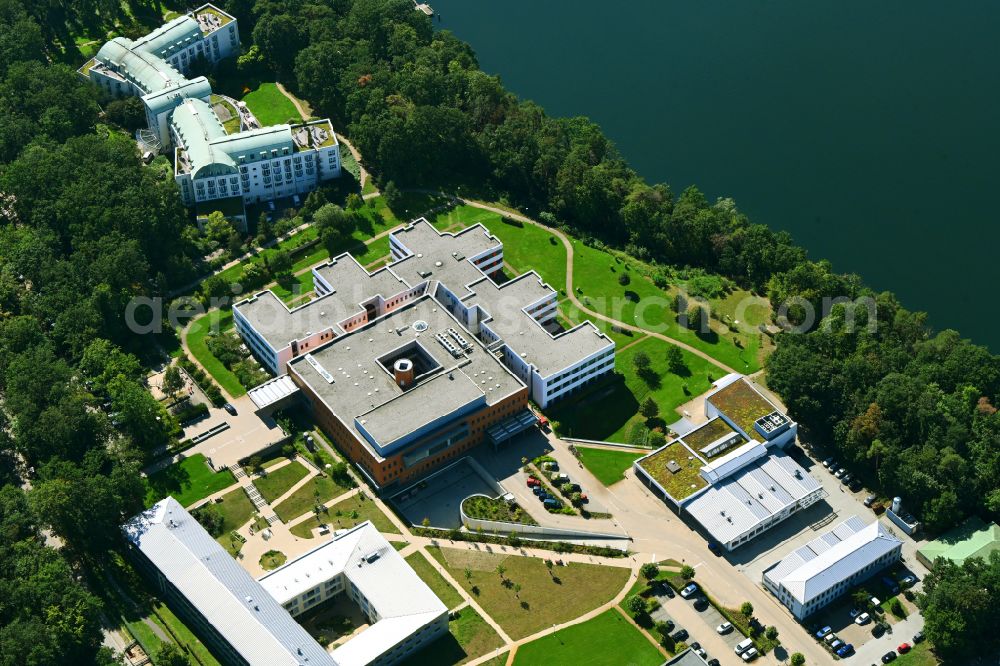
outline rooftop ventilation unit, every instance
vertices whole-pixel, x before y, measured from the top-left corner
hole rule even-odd
[[[462,350],[466,350],[471,347],[471,343],[465,338],[453,327],[446,328],[448,334],[457,342],[459,346]]]
[[[461,356],[461,350],[453,344],[450,340],[440,333],[436,333],[435,338],[453,357],[457,357]]]
[[[428,330],[428,323],[422,320],[417,320],[413,325],[414,330],[418,332],[422,332]]]

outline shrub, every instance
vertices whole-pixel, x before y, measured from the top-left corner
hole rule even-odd
[[[753,617],[754,608],[752,603],[746,600],[740,607],[740,611],[742,615],[749,619],[749,618]]]
[[[658,564],[651,562],[642,565],[640,569],[640,574],[648,581],[653,581],[659,575],[659,569]]]
[[[630,278],[628,274],[623,272],[624,273],[619,274],[618,281],[619,285],[624,286],[630,284]]]
[[[681,577],[686,581],[692,580],[695,576],[695,569],[688,565],[683,565],[680,571]]]
[[[804,656],[802,653],[796,652],[791,655],[791,666],[803,666],[806,661]]]
[[[632,595],[626,602],[626,607],[633,617],[637,617],[645,614],[647,609],[646,602],[640,595]]]
[[[772,641],[777,639],[778,634],[778,629],[774,626],[768,626],[765,631],[765,637]]]

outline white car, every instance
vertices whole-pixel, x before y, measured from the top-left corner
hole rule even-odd
[[[687,599],[694,595],[698,591],[698,587],[695,583],[691,583],[681,590],[680,594],[682,598]]]
[[[744,662],[748,662],[752,661],[758,657],[758,650],[754,647],[752,647],[747,650],[741,654],[741,657]]]
[[[724,622],[717,627],[716,630],[718,634],[726,634],[733,630],[733,626],[729,621]]]
[[[868,612],[864,612],[859,615],[854,619],[854,623],[858,625],[864,625],[868,623],[871,618]]]

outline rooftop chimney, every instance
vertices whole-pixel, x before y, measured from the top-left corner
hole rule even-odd
[[[399,387],[405,390],[411,386],[414,380],[414,373],[412,360],[401,358],[396,361],[393,365],[394,377],[396,382]]]

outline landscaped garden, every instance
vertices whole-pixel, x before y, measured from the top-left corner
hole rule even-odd
[[[435,569],[422,553],[416,551],[404,559],[449,610],[463,603],[463,598],[445,578]]]
[[[295,459],[285,465],[271,470],[265,470],[264,474],[254,478],[253,483],[264,499],[269,503],[273,502],[287,492],[294,485],[308,474],[308,470]]]
[[[630,571],[626,568],[570,562],[567,566],[554,566],[550,569],[541,558],[500,555],[481,551],[430,548],[430,552],[483,608],[514,639],[522,638],[552,625],[572,619],[612,599],[628,581]]]
[[[370,519],[374,527],[381,532],[399,534],[399,530],[372,500],[361,494],[357,494],[330,507],[317,518],[315,516],[293,526],[290,530],[292,534],[304,538],[312,538],[312,529],[317,527],[321,524],[328,524],[332,530],[349,528]]]
[[[287,522],[313,509],[316,505],[324,503],[350,490],[340,485],[328,476],[316,476],[275,507],[274,511],[283,522]]]
[[[735,381],[715,393],[712,397],[712,403],[743,431],[751,435],[755,433],[754,423],[758,419],[771,413],[775,409],[772,405],[745,381]]]
[[[242,487],[241,487],[222,495],[222,501],[211,505],[222,517],[221,527],[222,533],[215,539],[233,555],[239,551],[243,543],[240,539],[233,539],[231,533],[247,523],[255,513],[255,507],[246,494]]]
[[[301,121],[301,117],[294,105],[277,87],[275,83],[269,82],[261,82],[257,88],[243,95],[242,100],[253,114],[263,126],[288,123],[290,119],[295,122]]]
[[[204,454],[194,454],[143,479],[146,486],[146,504],[151,505],[169,495],[182,505],[186,507],[235,483],[235,479],[230,471],[226,469],[216,472],[209,467]]]
[[[664,655],[625,617],[614,609],[610,609],[585,622],[570,626],[521,646],[515,656],[513,664],[526,666],[544,663],[548,666],[598,666],[608,663],[609,655],[614,655],[614,663],[638,666],[657,666],[665,661]]]
[[[493,628],[470,606],[457,611],[449,621],[449,634],[437,640],[402,663],[403,666],[457,666],[494,651],[504,646],[503,641]],[[501,666],[504,662],[502,658],[496,665],[492,660],[483,666]]]
[[[737,434],[722,418],[716,418],[693,431],[683,436],[683,440],[691,449],[700,454],[700,450],[728,435]],[[709,461],[728,454],[747,441],[740,436],[737,444],[720,451],[714,455],[704,457]]]
[[[476,495],[465,499],[462,503],[462,508],[468,517],[484,520],[496,521],[534,525],[538,525],[536,521],[521,507],[515,503],[511,503],[499,498],[491,498]]]
[[[216,332],[226,332],[233,328],[232,310],[214,310],[193,321],[187,331],[186,340],[188,348],[194,357],[220,386],[232,397],[238,397],[246,393],[246,389],[239,381],[235,374],[228,369],[220,360],[216,358],[208,348],[207,341],[209,334]]]
[[[273,570],[283,565],[287,560],[287,556],[280,551],[271,549],[264,553],[260,558],[259,563],[262,568],[266,570]]]
[[[651,475],[675,500],[679,501],[687,497],[707,484],[700,474],[700,467],[705,464],[680,443],[676,441],[638,464]]]
[[[576,446],[576,450],[583,465],[604,485],[609,486],[622,480],[626,471],[631,468],[634,461],[647,454],[627,451],[620,451]]]

